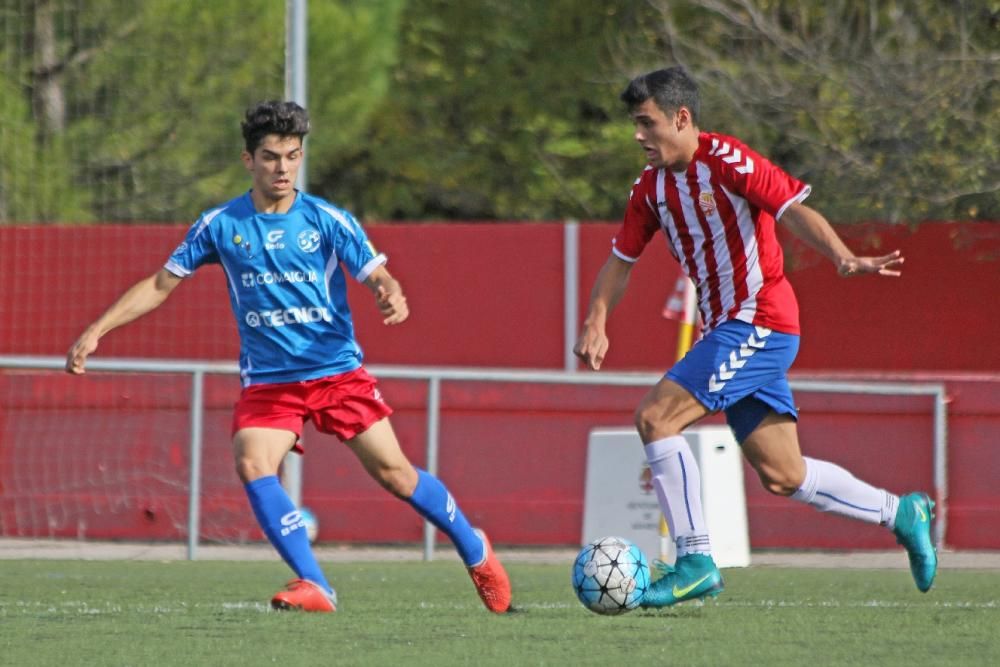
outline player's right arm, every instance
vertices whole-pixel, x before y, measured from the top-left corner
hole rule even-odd
[[[579,358],[592,370],[599,370],[609,347],[609,340],[606,334],[606,324],[608,316],[625,292],[630,274],[634,263],[625,261],[612,253],[602,267],[595,281],[592,291],[587,315],[584,321],[577,341],[574,347],[574,354]]]
[[[654,211],[656,193],[651,191],[651,184],[655,183],[656,171],[647,168],[635,182],[631,190],[622,225],[614,238],[612,253],[599,272],[592,289],[588,311],[573,351],[591,370],[599,370],[609,347],[609,342],[606,332],[606,321],[612,310],[624,294],[632,268],[647,244],[659,227],[659,220]]]
[[[183,279],[161,268],[158,272],[138,282],[130,288],[109,307],[105,312],[86,329],[68,351],[65,368],[67,372],[75,375],[84,374],[86,358],[97,349],[99,339],[112,330],[130,322],[153,310],[163,303],[170,294]]]

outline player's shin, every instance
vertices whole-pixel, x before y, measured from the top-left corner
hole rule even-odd
[[[454,498],[440,480],[422,469],[418,469],[418,483],[412,495],[407,500],[416,511],[449,537],[454,544],[464,564],[469,567],[480,564],[486,556],[484,542],[470,524],[458,506]]]
[[[273,546],[298,577],[318,584],[331,593],[332,589],[327,581],[313,553],[309,542],[306,524],[291,499],[284,490],[276,476],[270,475],[250,482],[245,485],[245,490],[258,523]]]
[[[667,521],[670,532],[676,542],[678,559],[689,553],[711,554],[709,535],[702,507],[699,466],[684,436],[676,435],[651,442],[645,446],[646,457],[650,467],[653,483],[661,509]]]
[[[820,511],[829,512],[868,523],[887,525],[891,528],[899,501],[898,497],[882,489],[877,488],[853,476],[850,472],[830,462],[804,457],[806,465],[806,476],[801,486],[791,497],[796,500],[806,503]]]

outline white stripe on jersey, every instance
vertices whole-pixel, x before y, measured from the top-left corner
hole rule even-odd
[[[757,308],[756,295],[763,286],[764,282],[760,264],[756,232],[747,201],[743,198],[722,187],[722,191],[730,202],[739,223],[739,229],[743,242],[746,259],[746,283],[748,295],[740,306],[740,311],[736,314],[735,318],[752,324]]]
[[[329,288],[332,277],[336,271],[338,266],[339,260],[334,249],[327,261],[324,271],[324,286],[327,302],[332,304]]]
[[[666,202],[666,195],[664,186],[665,180],[665,169],[660,169],[657,174],[656,187],[656,198],[659,203],[658,212],[658,217],[669,248],[672,254],[681,263],[684,255],[676,229],[676,226],[673,220]],[[673,234],[670,229],[674,229]],[[686,267],[682,267],[686,271]]]
[[[355,227],[347,217],[340,211],[336,209],[327,207],[317,204],[320,209],[326,212],[351,233],[352,236],[356,238],[357,234]]]
[[[192,238],[197,238],[212,221],[216,217],[229,207],[228,206],[225,206],[206,212],[202,217],[201,221]]]
[[[209,211],[207,211],[196,224],[197,224],[192,240],[198,237],[216,217],[229,207],[223,206]],[[168,259],[164,266],[168,271],[179,277],[184,278],[188,277],[193,272],[178,264],[171,259]]]

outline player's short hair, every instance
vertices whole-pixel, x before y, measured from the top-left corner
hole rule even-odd
[[[266,135],[275,134],[283,137],[292,136],[302,139],[310,130],[310,123],[307,111],[295,102],[270,100],[257,103],[246,111],[245,118],[241,123],[241,129],[245,144],[246,151],[253,154]]]
[[[674,115],[682,106],[687,107],[691,114],[693,122],[697,126],[700,109],[700,100],[697,84],[682,67],[672,67],[653,71],[639,76],[631,80],[626,89],[621,93],[620,98],[627,106],[630,111],[652,98],[657,106],[666,113]]]

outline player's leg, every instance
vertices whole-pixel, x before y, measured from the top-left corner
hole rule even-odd
[[[281,462],[297,441],[296,433],[281,429],[253,427],[239,429],[234,435],[233,444],[236,468],[258,523],[271,543],[298,578],[289,584],[288,590],[278,593],[272,600],[272,606],[283,609],[300,609],[308,611],[334,611],[336,602],[335,593],[323,574],[310,545],[305,524],[298,509],[279,482],[278,473]]]
[[[833,463],[801,456],[795,419],[792,415],[778,413],[756,398],[744,399],[746,411],[755,411],[763,415],[756,427],[741,440],[742,449],[748,461],[757,473],[764,488],[774,494],[786,496],[809,505],[822,512],[829,512],[868,523],[883,525],[892,530],[909,554],[912,573],[919,589],[924,592],[929,589],[936,573],[937,559],[930,535],[930,523],[933,505],[924,494],[910,494],[901,498],[857,478],[845,469]]]
[[[665,377],[644,397],[636,411],[635,420],[650,468],[652,482],[671,535],[677,546],[677,559],[673,567],[661,566],[662,576],[652,584],[641,602],[642,607],[651,608],[668,606],[687,600],[719,595],[723,588],[721,575],[712,558],[709,535],[702,507],[699,467],[687,441],[681,434],[683,429],[708,414],[708,409],[685,388],[673,380]]]
[[[345,441],[371,476],[388,491],[407,502],[421,515],[450,538],[467,568],[485,605],[493,612],[501,613],[507,611],[511,602],[510,584],[506,572],[494,554],[488,540],[483,532],[473,528],[446,487],[438,478],[424,470],[415,468],[402,451],[388,418],[382,418],[354,437]]]
[[[666,376],[644,397],[635,413],[635,421],[651,471],[652,483],[672,537],[676,542],[678,559],[689,553],[710,554],[711,550],[707,526],[702,508],[699,466],[687,441],[681,434],[684,428],[705,416],[709,412],[689,391]]]
[[[483,543],[458,506],[453,497],[441,481],[426,471],[414,467],[402,451],[388,418],[383,418],[345,443],[355,454],[371,477],[392,494],[406,501],[420,514],[448,536],[453,542],[464,563],[468,566],[480,564],[485,556]]]

